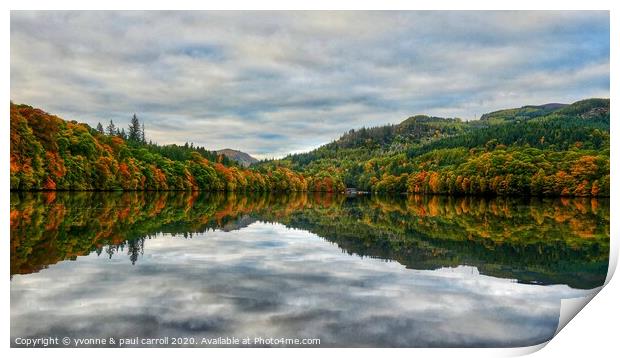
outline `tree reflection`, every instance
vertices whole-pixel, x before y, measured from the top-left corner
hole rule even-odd
[[[336,244],[347,253],[397,261],[411,269],[432,269],[462,265],[476,266],[483,274],[516,279],[523,282],[545,284],[565,284],[579,288],[592,288],[603,284],[607,271],[609,248],[609,201],[589,198],[559,199],[490,198],[411,195],[407,196],[370,196],[353,197],[316,193],[296,193],[285,195],[261,194],[178,192],[71,193],[65,192],[11,193],[11,275],[33,273],[62,260],[69,260],[94,252],[110,257],[125,251],[134,265],[143,253],[145,240],[162,232],[191,239],[195,234],[213,230],[236,231],[257,220],[278,223],[312,232]]]

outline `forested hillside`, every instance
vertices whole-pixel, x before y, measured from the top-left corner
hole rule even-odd
[[[524,120],[545,115],[567,106],[566,104],[555,103],[545,104],[546,105],[534,106],[530,105],[517,108],[500,110],[488,113],[481,116],[480,120],[492,122],[494,121],[517,120]]]
[[[343,190],[336,186],[330,176],[305,176],[283,167],[250,170],[242,168],[222,155],[191,145],[159,145],[147,143],[143,127],[135,115],[127,132],[110,122],[105,130],[101,124],[95,129],[85,124],[66,120],[26,105],[10,104],[10,182],[11,190],[167,190],[256,191],[302,191],[307,190],[328,191]]]
[[[96,129],[75,121],[67,121],[26,105],[11,105],[11,190],[201,190],[224,191],[318,191],[341,192],[346,187],[375,192],[545,196],[609,196],[609,120],[609,99],[589,99],[569,105],[552,104],[497,111],[482,116],[480,120],[466,122],[456,118],[441,118],[420,115],[408,118],[400,124],[351,130],[335,141],[307,153],[291,155],[279,160],[263,161],[246,168],[220,154],[192,145],[159,145],[147,142],[144,128],[134,114],[127,132],[110,122],[105,129],[99,124]]]
[[[553,104],[498,111],[482,116],[480,120],[466,122],[461,120],[422,116],[412,117],[397,125],[351,130],[339,139],[308,153],[291,155],[279,160],[259,163],[254,167],[268,167],[285,166],[308,175],[332,173],[348,187],[377,192],[398,192],[497,195],[567,196],[609,196],[609,99],[588,99],[569,105]]]

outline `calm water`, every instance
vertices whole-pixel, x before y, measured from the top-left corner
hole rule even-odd
[[[11,345],[19,337],[124,338],[195,337],[200,344],[202,338],[232,337],[319,338],[322,346],[356,347],[361,346],[527,346],[548,340],[557,328],[561,299],[579,297],[605,282],[609,248],[609,200],[573,199],[546,200],[459,198],[437,196],[383,197],[349,197],[334,195],[235,195],[192,193],[11,193]]]

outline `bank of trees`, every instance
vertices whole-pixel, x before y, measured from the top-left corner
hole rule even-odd
[[[465,122],[458,119],[421,116],[414,116],[397,125],[351,130],[335,141],[307,153],[291,155],[282,159],[259,162],[245,169],[224,156],[192,144],[162,146],[147,142],[144,126],[135,115],[127,132],[111,122],[105,127],[99,124],[96,129],[74,121],[66,121],[29,106],[11,104],[11,190],[175,190],[248,191],[315,191],[342,192],[346,186],[376,192],[479,195],[554,196],[608,196],[610,183],[609,165],[609,99],[589,99],[569,105],[530,106],[517,109],[494,112],[480,120]]]
[[[372,187],[375,192],[400,192],[448,194],[497,195],[562,196],[609,196],[610,179],[609,172],[609,156],[591,151],[554,151],[518,147],[489,151],[482,150],[467,152],[452,149],[434,151],[417,160],[416,171],[399,175],[383,174]],[[460,164],[441,166],[442,158],[455,154],[461,151]],[[433,161],[423,161],[430,158]]]
[[[326,174],[315,177],[300,174],[288,168],[276,166],[269,169],[254,170],[242,168],[223,156],[192,144],[163,146],[147,143],[143,125],[134,114],[128,132],[118,128],[111,120],[105,131],[102,124],[96,128],[74,121],[67,121],[30,106],[11,104],[11,116],[10,184],[12,190],[197,190],[220,191],[296,191],[315,190],[332,191],[341,189]]]
[[[374,192],[419,193],[477,195],[566,196],[608,196],[610,183],[609,170],[609,99],[590,99],[567,105],[528,106],[518,109],[498,111],[484,116],[482,120],[465,122],[461,120],[422,116],[412,117],[400,124],[348,132],[339,139],[308,153],[292,155],[275,162],[304,173],[314,173],[325,171],[336,174],[346,186]]]

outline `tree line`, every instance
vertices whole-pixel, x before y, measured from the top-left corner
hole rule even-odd
[[[244,169],[224,156],[193,145],[159,145],[146,142],[144,126],[134,114],[127,132],[118,128],[111,120],[105,132],[102,125],[92,128],[86,124],[62,119],[26,105],[11,104],[10,190],[191,190],[226,191],[335,191],[344,189],[327,173],[316,176],[303,175],[284,167],[253,169]]]
[[[413,193],[465,195],[568,196],[609,196],[610,184],[610,172],[609,99],[590,99],[567,105],[530,106],[515,110],[498,111],[479,120],[465,122],[459,119],[422,116],[411,117],[400,124],[350,131],[337,140],[307,153],[291,155],[279,160],[256,165],[282,165],[302,173],[312,174],[325,172],[332,173],[346,186],[374,192]]]
[[[263,161],[244,168],[224,156],[192,144],[178,145],[158,145],[146,140],[144,125],[134,113],[127,131],[119,129],[111,120],[105,130],[100,123],[94,129],[85,124],[64,120],[29,106],[11,104],[11,190],[198,190],[221,191],[315,191],[342,192],[346,187],[375,192],[470,195],[553,196],[610,196],[610,170],[609,99],[589,99],[569,105],[554,105],[498,111],[477,120],[465,122],[457,118],[413,116],[399,124],[348,131],[338,140],[306,153],[290,155],[282,159]]]

